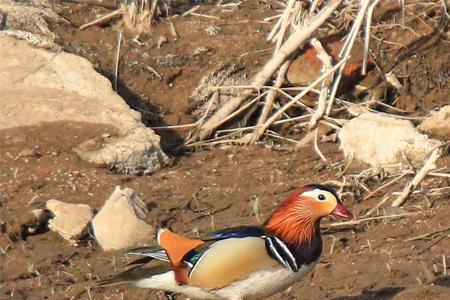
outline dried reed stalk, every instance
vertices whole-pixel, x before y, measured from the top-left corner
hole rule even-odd
[[[353,46],[360,29],[370,2],[370,0],[361,0],[361,7],[351,29],[347,39],[344,44],[341,50],[340,56],[344,59],[350,56],[350,52]],[[333,104],[342,76],[345,66],[345,64],[341,66],[333,83],[333,86],[330,94],[326,111],[326,115],[329,115],[331,112]]]
[[[322,81],[321,91],[319,97],[317,108],[310,120],[310,127],[312,128],[316,127],[318,121],[324,116],[326,108],[326,102],[329,90],[329,87],[331,83],[331,79],[333,76],[332,72],[326,79]],[[332,63],[332,59],[324,49],[321,43],[315,38],[311,40],[311,45],[315,48],[317,53],[317,57],[322,61],[322,74],[326,72],[331,69]]]
[[[151,27],[154,22],[156,17],[159,13],[158,4],[160,0],[122,0],[121,7],[123,14],[123,19],[125,27],[129,30],[135,33],[140,34],[147,32],[149,32]]]

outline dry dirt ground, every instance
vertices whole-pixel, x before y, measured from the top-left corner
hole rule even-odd
[[[165,225],[180,233],[192,235],[201,234],[216,228],[262,222],[293,188],[306,183],[339,179],[343,168],[342,156],[336,143],[320,145],[324,154],[333,161],[330,165],[323,165],[315,152],[309,148],[297,151],[285,145],[260,145],[248,147],[226,147],[174,156],[174,165],[146,177],[119,175],[109,170],[83,162],[70,150],[87,137],[100,137],[113,129],[92,124],[61,123],[0,131],[0,299],[157,299],[154,292],[125,286],[96,289],[91,287],[96,280],[122,269],[126,262],[119,252],[105,252],[93,241],[87,241],[76,248],[55,233],[43,232],[29,236],[23,226],[30,218],[29,210],[43,207],[48,199],[86,203],[98,209],[116,185],[130,187],[139,193],[151,212],[147,222],[156,226]],[[347,228],[324,231],[324,256],[313,273],[284,293],[275,295],[272,299],[450,299],[449,255],[450,242],[448,230],[414,242],[404,240],[449,226],[450,205],[448,196],[428,197],[418,195],[409,200],[402,209],[391,209],[388,205],[379,211],[380,216],[413,212],[418,214],[400,218],[374,221]],[[172,20],[180,37],[156,48],[158,36],[169,33],[169,21],[162,21],[156,25],[146,44],[138,45],[129,35],[124,38],[119,71],[119,92],[130,104],[143,112],[149,125],[190,123],[188,96],[203,75],[220,62],[241,60],[249,74],[256,72],[270,54],[271,45],[264,39],[272,24],[259,23],[263,18],[275,14],[274,3],[252,0],[229,12],[219,10],[213,5],[204,5],[202,12],[219,16],[220,20],[189,16]],[[421,42],[418,48],[399,62],[386,59],[385,63],[407,69],[410,89],[400,104],[420,115],[434,107],[448,103],[449,83],[448,79],[449,45],[438,33]],[[94,27],[81,31],[76,28],[106,10],[74,4],[58,5],[59,12],[73,25],[53,24],[63,50],[78,54],[91,60],[104,75],[111,76],[114,69],[117,34],[114,26]],[[402,182],[365,201],[360,197],[348,197],[344,202],[355,215],[361,216],[376,205],[387,192],[398,191],[404,186]],[[160,131],[167,152],[186,132]],[[427,181],[430,186],[449,186],[448,178],[434,178]],[[221,28],[217,35],[210,36],[203,30],[212,23]],[[146,69],[147,64],[163,75],[162,82]],[[168,53],[180,56],[169,64],[163,59]],[[202,55],[193,55],[198,46],[209,50]],[[345,174],[358,174],[362,168],[347,169]],[[449,158],[440,162],[441,166],[449,166]],[[255,203],[260,203],[259,214],[255,215]],[[443,256],[448,263],[445,271]],[[370,187],[375,188],[378,183],[372,182]]]

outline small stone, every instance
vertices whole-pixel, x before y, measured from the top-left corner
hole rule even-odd
[[[416,166],[421,166],[428,155],[433,149],[441,144],[438,140],[428,138],[428,136],[419,133],[410,121],[401,119],[391,116],[384,115],[380,113],[375,113],[367,112],[351,120],[342,127],[338,135],[344,155],[348,158],[353,158],[375,167],[403,163],[407,160]]]
[[[85,204],[76,204],[66,203],[58,200],[50,199],[46,205],[47,209],[53,213],[54,218],[49,221],[49,229],[60,234],[63,238],[72,242],[75,242],[82,237],[93,217],[93,213],[91,207]]]
[[[110,197],[92,221],[94,233],[97,241],[104,250],[121,249],[128,248],[132,246],[145,244],[151,241],[154,235],[154,228],[143,220],[148,216],[148,211],[145,204],[132,189],[127,188],[121,189],[118,185]]]
[[[162,44],[163,44],[168,42],[168,38],[165,36],[163,35],[159,37],[157,43],[157,47],[158,49],[161,48]]]
[[[445,140],[450,140],[450,105],[446,106],[441,107],[439,111],[433,112],[419,125],[419,129],[432,135]]]
[[[18,154],[14,159],[14,160],[18,160],[20,158],[25,158],[30,157],[39,156],[37,149],[26,148],[19,152]]]
[[[204,31],[210,36],[212,36],[216,35],[221,32],[221,28],[218,26],[214,25],[210,24],[212,25],[208,25],[205,29],[204,27]]]

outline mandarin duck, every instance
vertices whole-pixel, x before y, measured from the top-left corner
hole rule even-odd
[[[173,233],[167,229],[160,229],[157,235],[158,246],[136,248],[125,253],[144,256],[130,263],[134,267],[111,278],[99,282],[98,287],[126,283],[131,283],[138,287],[181,293],[194,299],[225,299],[230,300],[261,299],[284,290],[311,271],[319,260],[322,250],[322,242],[320,230],[320,218],[330,215],[349,219],[354,217],[344,206],[336,193],[332,188],[322,185],[307,185],[297,189],[279,206],[262,226],[242,226],[215,231],[201,238],[187,238]]]

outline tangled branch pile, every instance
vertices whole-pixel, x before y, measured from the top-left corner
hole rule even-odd
[[[369,40],[374,39],[372,19],[380,0],[345,1],[341,0],[319,1],[301,1],[289,0],[285,5],[284,12],[272,19],[276,21],[268,37],[275,44],[272,58],[264,66],[245,86],[208,86],[217,93],[211,93],[210,102],[225,89],[239,88],[240,92],[235,97],[221,102],[221,106],[212,114],[201,116],[187,143],[187,147],[202,147],[225,143],[242,144],[254,143],[264,138],[272,137],[286,139],[280,129],[281,123],[284,129],[288,123],[292,128],[302,128],[312,132],[320,123],[337,130],[343,126],[351,116],[367,110],[376,111],[379,106],[385,111],[393,112],[403,115],[407,113],[382,101],[380,88],[385,91],[387,85],[393,88],[401,89],[402,85],[395,76],[388,71],[381,70],[372,56]],[[350,60],[352,51],[358,43],[362,40],[363,50],[362,61],[357,68],[361,76],[367,75],[370,66],[376,65],[379,79],[376,85],[371,87],[374,92],[370,95],[367,86],[362,94],[366,93],[360,102],[337,97],[347,71],[355,69]],[[311,48],[321,63],[321,71],[307,85],[286,87],[285,82],[290,65],[300,50]],[[336,53],[332,53],[325,41],[331,37],[338,37],[340,46]],[[430,9],[439,10],[441,19],[445,17],[445,1],[435,1]],[[398,11],[403,9],[404,1],[384,1],[383,6],[390,5]],[[316,99],[312,105],[305,98],[314,95]],[[400,23],[396,25],[408,28]]]

